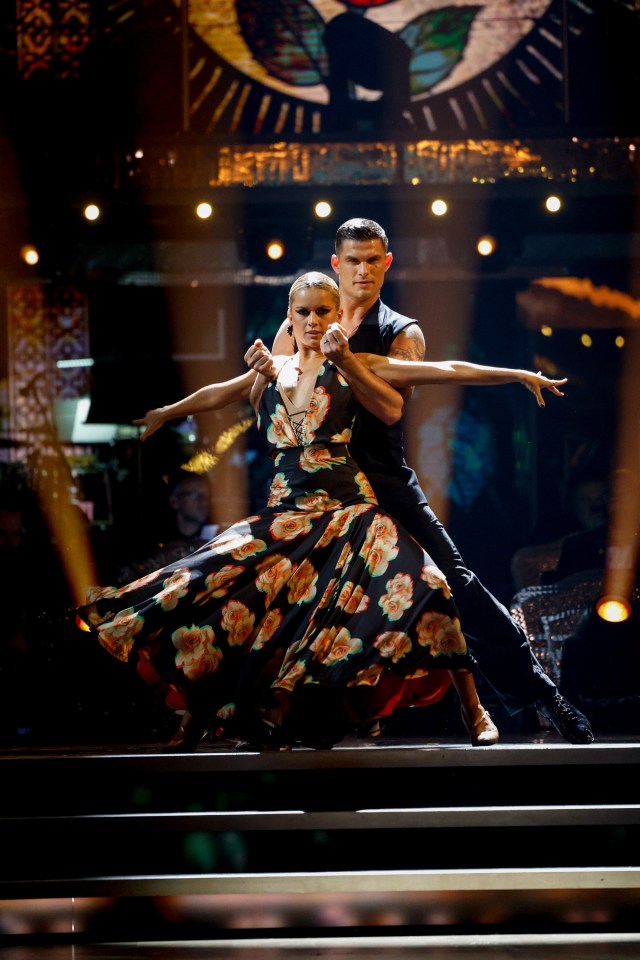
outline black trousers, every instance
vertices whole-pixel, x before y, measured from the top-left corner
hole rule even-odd
[[[481,674],[494,690],[509,713],[513,715],[539,701],[549,701],[557,690],[555,683],[548,677],[532,651],[525,633],[513,619],[505,606],[497,600],[466,565],[455,545],[429,505],[416,503],[405,483],[391,494],[386,482],[380,490],[372,479],[381,507],[389,512],[416,539],[446,576],[460,615],[463,632]]]

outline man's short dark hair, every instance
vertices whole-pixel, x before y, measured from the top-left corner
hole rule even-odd
[[[180,490],[180,488],[184,483],[192,484],[194,477],[199,482],[208,483],[207,477],[201,474],[186,470],[182,468],[177,468],[174,472],[167,477],[167,487],[169,496],[173,495]]]
[[[387,252],[388,248],[388,238],[383,228],[375,221],[363,218],[353,218],[343,223],[336,232],[335,245],[336,254],[339,254],[343,244],[346,240],[363,241],[379,239]]]

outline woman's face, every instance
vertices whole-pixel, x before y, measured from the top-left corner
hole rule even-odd
[[[293,332],[298,348],[305,346],[320,352],[320,341],[330,324],[340,320],[342,312],[331,293],[324,289],[316,287],[304,287],[295,292],[288,315],[290,321],[293,325]]]

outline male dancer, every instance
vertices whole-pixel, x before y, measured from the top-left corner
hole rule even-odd
[[[445,574],[453,592],[467,641],[480,671],[512,715],[531,705],[571,743],[588,744],[594,740],[587,718],[562,697],[533,654],[525,634],[506,609],[465,565],[461,556],[431,508],[413,470],[405,462],[401,420],[390,424],[389,411],[382,421],[365,410],[349,448],[371,483],[381,506],[407,528]],[[373,353],[411,360],[423,360],[425,351],[424,337],[416,321],[396,313],[380,301],[380,291],[393,258],[383,228],[374,221],[359,218],[347,221],[338,229],[331,264],[339,279],[342,312],[341,325],[349,338],[349,349],[354,353]],[[209,410],[243,398],[251,378],[245,375],[223,384],[210,385],[169,407],[149,412],[138,424],[146,426],[145,438],[167,420]],[[267,369],[271,352],[255,346],[248,349],[245,360],[254,370]],[[272,354],[292,353],[294,347],[285,321],[275,337]],[[366,402],[366,379],[359,383],[356,376],[349,384],[360,401]],[[325,351],[331,360],[331,347],[340,348],[338,334],[329,333]]]

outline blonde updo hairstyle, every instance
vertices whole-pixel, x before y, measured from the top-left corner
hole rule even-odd
[[[338,286],[332,278],[320,272],[314,271],[303,274],[294,281],[290,288],[289,293],[288,305],[290,311],[296,294],[300,289],[315,288],[325,290],[331,297],[339,309],[340,304],[340,294]]]

